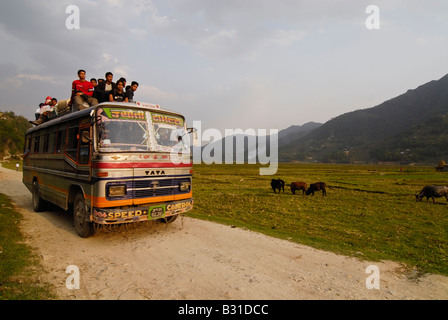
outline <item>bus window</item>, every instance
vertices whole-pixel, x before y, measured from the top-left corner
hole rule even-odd
[[[79,163],[81,164],[85,164],[89,163],[90,147],[90,134],[89,129],[85,129],[81,131],[80,136],[79,158]]]
[[[43,153],[47,153],[48,151],[49,136],[50,135],[46,134],[43,136],[44,142]]]
[[[68,131],[67,147],[66,152],[72,159],[76,161],[77,159],[78,143],[78,139],[79,127],[75,126],[77,127],[70,127]]]
[[[59,130],[57,135],[56,148],[56,152],[59,153],[64,153],[65,151],[66,133],[66,129],[64,128],[60,130]]]
[[[55,147],[55,137],[56,133],[55,132],[51,132],[48,137],[48,145],[47,152],[50,153],[54,153]]]
[[[27,135],[24,149],[24,153],[26,153],[30,152],[31,144],[31,138],[28,136]]]
[[[35,153],[37,153],[39,149],[39,142],[40,138],[39,136],[35,136],[34,138],[33,136],[33,148],[32,152]]]
[[[40,142],[39,140],[39,151],[37,152],[42,153],[44,152],[44,143],[45,135],[41,135],[39,138]]]
[[[108,121],[103,121],[100,126],[98,131],[100,132],[100,151],[114,151],[116,152],[121,151],[144,151],[148,150],[148,136],[146,123],[142,121],[123,121],[110,120]]]

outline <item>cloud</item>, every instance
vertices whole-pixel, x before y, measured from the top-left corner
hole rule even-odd
[[[113,57],[112,56],[112,55],[107,53],[103,53],[101,56],[104,63],[109,64],[116,64],[118,63],[118,59]]]
[[[145,85],[143,84],[138,87],[138,94],[141,98],[139,99],[146,101],[174,101],[178,100],[179,96],[175,93],[165,92],[158,88],[153,86]]]
[[[273,32],[273,36],[271,40],[271,42],[275,44],[279,44],[284,46],[288,46],[303,39],[304,38],[306,33],[304,31],[300,30],[288,30],[278,29]]]
[[[26,111],[44,96],[67,97],[78,69],[85,69],[90,77],[104,77],[105,72],[113,71],[115,80],[122,76],[141,83],[135,97],[139,100],[170,106],[197,119],[203,119],[214,126],[261,127],[269,128],[306,120],[322,121],[329,116],[350,108],[372,106],[363,99],[364,92],[374,93],[379,98],[392,96],[384,88],[406,88],[438,77],[446,66],[447,42],[444,33],[447,28],[446,16],[448,5],[447,1],[385,0],[369,1],[335,0],[228,0],[224,1],[202,0],[76,0],[50,0],[42,1],[17,0],[0,2],[0,45],[2,49],[0,60],[0,98]],[[376,4],[381,10],[381,32],[370,32],[365,28],[366,6]],[[81,30],[66,30],[66,7],[72,4],[79,6],[81,17]]]
[[[272,24],[280,24],[272,14],[279,6],[277,2],[261,1],[209,1],[193,0],[188,2],[178,1],[171,2],[169,8],[151,6],[147,13],[148,27],[152,35],[166,38],[191,48],[197,53],[206,57],[222,59],[252,58],[260,50],[267,46],[274,45],[289,45],[302,39],[306,33],[297,22],[297,17],[280,22],[281,28],[277,28],[272,32]],[[162,14],[163,9],[168,14]]]
[[[130,30],[134,36],[142,38],[147,31],[140,17],[152,11],[153,6],[151,1],[139,0],[120,1],[106,0],[91,1],[87,0],[76,1],[80,14],[80,30],[70,30],[66,28],[66,19],[70,16],[65,11],[70,2],[52,0],[38,1],[15,0],[17,1],[2,1],[0,5],[0,38],[10,41],[20,42],[22,46],[28,48],[32,61],[27,61],[29,67],[36,70],[41,69],[48,70],[56,65],[56,70],[60,70],[65,68],[59,68],[58,63],[78,65],[84,64],[95,65],[107,59],[98,52],[110,52],[125,48],[131,40],[127,36]],[[108,60],[107,63],[114,63],[114,61]]]
[[[418,36],[416,39],[416,44],[419,46],[427,47],[436,45],[434,46],[446,45],[448,41],[446,37],[440,36]]]
[[[133,28],[129,30],[129,31],[137,41],[141,41],[142,40],[148,35],[148,31],[143,29],[135,28]]]
[[[16,76],[15,79],[20,80],[25,80],[40,81],[52,84],[57,84],[55,85],[63,84],[62,82],[57,80],[52,76],[44,76],[37,74],[20,74]]]
[[[117,80],[122,77],[127,78],[129,77],[128,67],[124,65],[118,65],[114,67],[113,72],[115,80]]]

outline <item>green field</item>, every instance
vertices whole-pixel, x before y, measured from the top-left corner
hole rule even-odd
[[[20,160],[13,161],[15,160],[8,161],[1,163],[0,162],[0,166],[1,166],[8,169],[13,170],[17,170],[16,165],[16,163],[19,163],[19,166],[18,171],[24,171],[22,170],[23,166],[23,161],[21,158]]]
[[[369,260],[391,260],[403,263],[410,268],[414,268],[423,273],[428,272],[448,275],[448,204],[445,198],[436,198],[436,204],[426,202],[426,198],[421,202],[416,202],[414,195],[426,185],[431,184],[448,185],[448,173],[435,172],[433,167],[358,165],[314,164],[281,164],[275,176],[259,176],[259,165],[222,165],[195,165],[193,175],[195,207],[189,216],[205,219],[252,230],[317,248]],[[302,181],[308,184],[321,181],[326,182],[330,187],[325,198],[319,192],[312,196],[303,196],[300,192],[293,196],[288,186],[283,194],[275,194],[270,187],[271,178],[282,178],[288,185],[293,181]]]

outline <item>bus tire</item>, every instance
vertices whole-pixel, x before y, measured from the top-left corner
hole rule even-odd
[[[44,200],[40,197],[39,190],[39,184],[37,180],[35,180],[33,181],[32,190],[32,200],[33,210],[36,212],[40,212],[44,210]]]
[[[163,223],[172,223],[177,219],[178,215],[177,213],[176,215],[167,217],[166,218],[162,218],[159,220]]]
[[[74,226],[75,230],[80,237],[86,238],[94,234],[94,228],[93,224],[90,220],[90,218],[86,207],[84,198],[83,194],[78,192],[75,197],[73,205],[73,216]]]

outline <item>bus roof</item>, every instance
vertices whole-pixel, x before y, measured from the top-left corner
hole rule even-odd
[[[149,111],[159,111],[173,114],[180,115],[180,114],[171,110],[166,109],[162,109],[159,105],[142,102],[103,102],[98,105],[74,112],[70,112],[60,116],[55,117],[39,125],[29,129],[27,132],[27,134],[37,130],[38,129],[43,129],[47,127],[55,125],[59,123],[69,121],[89,114],[98,107],[107,106],[114,106],[124,108],[122,107],[139,108],[146,109]]]

